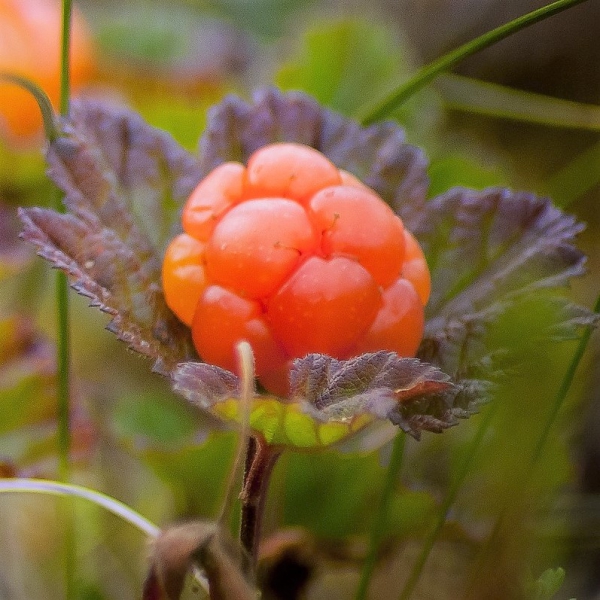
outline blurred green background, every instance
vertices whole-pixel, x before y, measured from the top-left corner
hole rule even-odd
[[[76,92],[129,106],[155,126],[168,130],[185,148],[194,149],[203,128],[207,108],[232,91],[248,98],[253,89],[267,84],[306,91],[328,106],[349,116],[403,81],[423,63],[505,21],[545,3],[531,0],[375,0],[367,4],[345,0],[130,0],[82,0],[74,4],[86,20],[94,50],[93,66]],[[568,580],[557,598],[596,598],[600,590],[600,404],[595,385],[600,381],[597,341],[590,346],[535,474],[525,469],[577,342],[537,343],[544,324],[544,301],[533,299],[526,314],[506,315],[489,335],[499,337],[519,356],[521,365],[494,398],[494,415],[413,598],[542,598],[521,582],[534,581],[546,568],[563,566]],[[589,275],[573,283],[568,295],[591,308],[599,289],[600,109],[578,103],[600,104],[600,43],[597,36],[600,3],[591,1],[527,30],[464,62],[456,71],[462,77],[444,77],[419,93],[393,115],[406,128],[408,141],[424,147],[430,158],[431,197],[457,184],[478,188],[499,185],[546,194],[588,224],[579,245],[589,256]],[[235,434],[219,431],[172,393],[166,382],[150,372],[146,361],[132,354],[103,328],[108,320],[72,293],[74,481],[117,497],[159,525],[187,518],[213,518],[218,513],[235,443]],[[45,177],[41,137],[20,140],[7,134],[0,142],[0,472],[56,479],[55,338],[54,275],[18,238],[17,206],[52,204],[53,190]],[[332,450],[315,454],[285,454],[274,470],[264,535],[286,527],[303,527],[317,567],[307,598],[353,598],[366,540],[383,481],[389,448],[362,454]],[[484,415],[478,415],[442,435],[407,441],[405,460],[371,597],[395,598],[445,492],[452,483]],[[58,549],[66,532],[59,502],[46,497],[2,496],[0,500],[0,599],[64,598],[64,557]],[[145,572],[146,542],[141,534],[93,506],[75,502],[77,599],[137,598]],[[501,512],[504,523],[489,554],[480,552]],[[564,104],[483,84],[479,80],[566,100]],[[0,55],[0,70],[12,67]]]

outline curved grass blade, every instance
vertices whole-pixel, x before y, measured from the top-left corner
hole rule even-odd
[[[559,0],[555,2],[540,8],[515,19],[482,35],[452,51],[420,69],[415,75],[381,100],[369,105],[359,112],[358,117],[362,124],[367,125],[383,119],[404,102],[429,83],[441,73],[450,69],[466,58],[488,47],[525,28],[587,0]]]
[[[152,540],[156,540],[161,532],[160,528],[127,505],[111,497],[91,489],[76,485],[47,480],[22,478],[12,478],[10,479],[0,479],[0,493],[13,494],[23,493],[47,495],[73,499],[75,498],[88,501],[120,518],[137,529]],[[192,595],[203,600],[208,600],[208,582],[202,573],[198,570],[193,571],[194,590],[186,598]]]
[[[73,497],[86,500],[104,509],[132,525],[148,537],[153,538],[158,536],[160,529],[155,525],[125,504],[111,497],[96,491],[81,486],[46,480],[22,478],[0,479],[0,493],[34,493],[66,497]]]
[[[54,110],[48,95],[36,84],[27,78],[11,73],[0,73],[0,81],[5,81],[16,85],[31,93],[37,103],[42,115],[44,130],[46,138],[51,142],[55,140],[59,135],[59,130],[56,121]]]

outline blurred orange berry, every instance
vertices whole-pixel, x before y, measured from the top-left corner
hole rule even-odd
[[[62,8],[60,0],[0,0],[0,72],[16,75],[29,79],[38,85],[47,93],[54,105],[58,106],[60,91],[60,59]],[[24,143],[42,131],[42,121],[39,109],[31,94],[15,85],[0,81],[0,134],[10,141]],[[78,10],[73,10],[70,53],[71,61],[70,67],[71,87],[75,91],[92,78],[95,63],[93,47],[89,30]]]

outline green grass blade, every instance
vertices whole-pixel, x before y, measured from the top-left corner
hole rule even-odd
[[[440,74],[450,69],[466,58],[494,44],[519,31],[538,22],[586,1],[587,0],[559,0],[555,2],[517,18],[512,21],[490,31],[461,46],[422,68],[411,78],[385,97],[360,111],[358,117],[363,124],[368,125],[387,117],[405,101],[429,83]]]
[[[547,126],[592,131],[600,131],[600,106],[589,105],[515,89],[466,77],[450,74],[446,74],[439,77],[435,85],[440,92],[447,108],[459,111]]]
[[[151,538],[157,537],[160,531],[158,527],[125,504],[111,497],[85,487],[53,481],[36,479],[16,478],[0,480],[0,493],[33,493],[58,496],[79,498],[95,504],[127,522],[136,528],[145,535]]]
[[[368,589],[377,561],[377,554],[388,524],[390,502],[395,490],[402,465],[406,438],[406,433],[401,432],[396,435],[393,443],[392,452],[385,479],[384,488],[380,497],[378,507],[371,530],[369,548],[364,562],[356,595],[356,600],[366,600]]]
[[[581,338],[563,379],[539,438],[534,451],[530,471],[535,466],[541,455],[550,433],[574,379],[577,370],[588,344],[594,330],[594,326],[587,326]],[[593,310],[596,314],[600,314],[600,295],[596,301]]]
[[[582,152],[566,165],[558,170],[545,181],[543,190],[545,194],[549,195],[559,207],[566,208],[600,183],[600,144],[596,143]]]
[[[71,402],[70,391],[70,345],[68,283],[64,273],[58,271],[56,279],[57,325],[58,342],[57,351],[58,385],[58,442],[59,464],[59,476],[62,482],[68,482],[70,469],[69,458],[71,443],[70,420],[70,406]],[[61,115],[66,116],[68,112],[70,91],[69,60],[69,55],[72,5],[70,0],[63,0],[62,7],[62,26],[61,49],[60,109]],[[64,211],[61,192],[56,191],[55,208],[60,212]]]
[[[57,330],[57,367],[58,371],[57,392],[58,444],[59,478],[64,484],[69,482],[71,473],[70,456],[72,442],[71,425],[71,349],[68,286],[68,281],[65,273],[59,271],[56,276]],[[70,53],[72,0],[62,0],[60,63],[60,114],[64,117],[68,115],[70,100]],[[64,549],[65,555],[65,568],[66,600],[72,600],[75,595],[75,524],[68,500],[63,503],[63,515],[66,532]],[[61,193],[57,188],[55,198],[55,207],[60,212],[65,211]]]
[[[26,78],[10,73],[0,73],[0,79],[14,84],[23,88],[32,94],[37,103],[42,115],[44,130],[46,138],[51,142],[57,138],[59,134],[58,128],[56,122],[54,111],[50,100],[46,93],[37,84]]]
[[[414,591],[429,556],[443,528],[449,511],[472,465],[482,441],[490,426],[497,404],[493,404],[486,411],[470,444],[463,461],[459,467],[457,475],[448,490],[439,508],[438,516],[432,529],[425,539],[422,547],[399,596],[399,600],[408,600]]]
[[[579,342],[556,395],[552,406],[534,450],[528,469],[526,481],[531,480],[531,475],[541,455],[557,417],[567,396],[582,358],[588,345],[589,341],[594,330],[594,326],[589,325],[585,330]],[[488,558],[496,544],[498,537],[504,526],[507,517],[509,506],[505,503],[491,533],[480,552],[474,571],[476,574]],[[470,597],[476,580],[473,576],[468,587],[466,597]],[[599,295],[593,309],[593,313],[600,314],[600,297]]]
[[[61,56],[60,87],[60,111],[61,115],[66,116],[69,110],[70,96],[70,59],[71,27],[72,5],[72,0],[63,0],[62,5],[62,19]]]

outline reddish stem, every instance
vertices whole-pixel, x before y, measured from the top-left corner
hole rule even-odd
[[[251,437],[248,442],[243,488],[240,498],[242,503],[241,512],[240,542],[252,559],[254,565],[256,564],[262,524],[262,520],[270,476],[276,461],[282,451],[270,445],[261,437]]]

